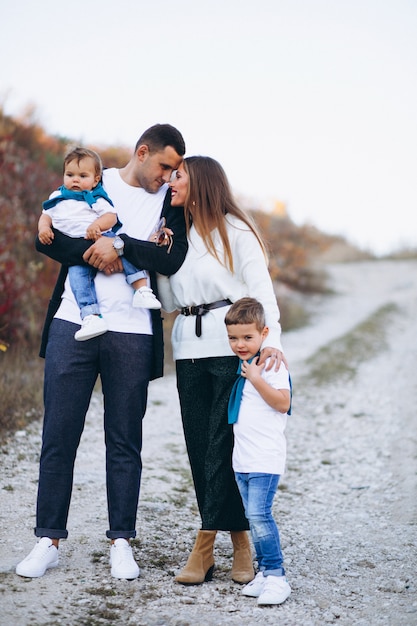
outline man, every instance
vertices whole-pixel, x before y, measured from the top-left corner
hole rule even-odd
[[[115,238],[100,237],[94,244],[84,239],[72,239],[55,230],[53,244],[46,246],[36,241],[37,249],[63,264],[49,308],[42,339],[41,356],[45,356],[45,409],[37,502],[36,535],[40,539],[28,556],[16,566],[16,574],[28,577],[40,577],[47,569],[58,566],[58,541],[69,536],[66,527],[72,488],[74,463],[94,385],[100,373],[104,401],[104,421],[106,448],[106,475],[109,527],[111,575],[117,578],[133,579],[139,577],[139,568],[134,560],[129,540],[137,535],[135,528],[141,476],[142,421],[146,409],[148,382],[163,375],[163,341],[160,311],[132,307],[132,290],[125,280],[120,259],[122,254],[133,264],[149,271],[151,286],[157,291],[155,271],[167,275],[177,272],[185,257],[187,242],[183,211],[171,207],[167,184],[173,171],[177,169],[185,152],[184,140],[178,130],[167,124],[158,124],[145,131],[138,141],[130,161],[121,169],[111,168],[103,171],[103,186],[113,202],[122,225],[121,234]],[[95,282],[100,309],[109,325],[109,332],[84,342],[74,341],[74,333],[81,324],[78,307],[66,278],[67,266],[88,262],[99,270]],[[165,217],[167,226],[173,233],[173,246],[163,246],[147,241],[161,215]]]

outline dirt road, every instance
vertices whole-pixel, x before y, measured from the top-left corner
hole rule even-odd
[[[216,568],[213,581],[197,587],[178,586],[172,578],[186,560],[199,523],[182,434],[174,376],[152,383],[145,424],[144,472],[134,552],[142,572],[137,581],[118,581],[109,577],[108,554],[101,399],[97,394],[93,399],[78,456],[69,524],[70,537],[60,547],[60,566],[40,579],[26,580],[14,575],[15,565],[32,547],[41,424],[35,423],[2,446],[0,458],[0,624],[10,626],[88,625],[187,626],[253,625],[316,626],[323,623],[350,626],[417,626],[417,591],[415,571],[417,564],[417,262],[385,262],[333,265],[329,269],[334,295],[308,299],[312,315],[310,326],[284,336],[283,342],[291,367],[295,390],[293,413],[288,426],[288,468],[273,507],[281,532],[288,579],[294,591],[286,603],[278,607],[258,608],[254,600],[240,596],[240,587],[230,581],[231,543],[226,533],[219,533],[215,544]]]

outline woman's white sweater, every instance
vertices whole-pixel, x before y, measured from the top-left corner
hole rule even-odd
[[[176,274],[169,277],[176,307],[179,311],[183,307],[210,303],[228,298],[232,302],[246,296],[255,298],[262,303],[265,310],[266,324],[269,328],[269,333],[262,347],[269,346],[282,350],[280,338],[281,328],[279,321],[280,314],[264,254],[255,236],[241,220],[229,215],[226,217],[228,234],[233,257],[234,273],[218,262],[216,258],[207,251],[203,241],[194,228],[190,228],[189,247],[185,261]],[[202,336],[197,338],[195,331],[196,317],[180,315],[176,318],[172,333],[172,340],[174,360],[191,359],[234,355],[229,345],[224,320],[228,307],[226,306],[210,311],[202,317]],[[216,247],[221,261],[224,257],[221,241],[216,230],[214,237]]]

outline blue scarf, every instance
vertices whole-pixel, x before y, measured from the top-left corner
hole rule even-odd
[[[98,198],[103,198],[109,202],[113,207],[113,203],[104,189],[101,183],[98,183],[96,187],[90,191],[89,190],[79,191],[68,190],[65,186],[61,186],[58,190],[60,194],[53,198],[43,202],[43,209],[47,210],[55,206],[59,201],[72,199],[80,201],[84,201],[88,203],[91,208]]]
[[[240,358],[238,367],[237,372],[238,377],[233,385],[231,393],[228,404],[228,423],[233,424],[237,422],[239,413],[243,390],[246,379],[241,376],[241,369],[243,361]],[[255,356],[248,360],[248,364],[252,362],[254,358],[258,357],[261,354],[258,352]]]
[[[233,386],[232,389],[228,404],[228,423],[233,424],[237,422],[239,413],[243,390],[246,379],[241,376],[241,368],[243,361],[239,360],[237,372],[238,377]],[[291,376],[289,375],[290,395],[292,401],[292,385]],[[261,354],[259,353],[247,361],[248,363],[252,362],[254,358],[258,357]],[[287,412],[288,415],[291,415],[291,401],[290,406]]]

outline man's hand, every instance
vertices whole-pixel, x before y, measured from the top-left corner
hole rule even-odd
[[[288,371],[288,364],[286,359],[284,355],[280,350],[270,347],[266,347],[261,350],[258,364],[260,365],[265,363],[268,357],[271,357],[265,371],[268,371],[275,367],[275,371],[278,371],[282,361],[283,361]]]
[[[84,254],[83,258],[85,261],[100,271],[104,271],[109,264],[115,265],[115,262],[120,260],[113,246],[113,238],[101,236]]]

